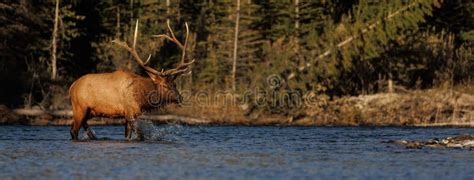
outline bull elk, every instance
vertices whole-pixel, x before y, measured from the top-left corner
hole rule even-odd
[[[151,54],[146,61],[143,61],[136,50],[136,45],[138,30],[138,20],[136,23],[132,47],[122,41],[116,40],[112,41],[129,52],[143,70],[144,69],[148,77],[144,77],[127,70],[118,70],[108,73],[88,74],[81,77],[71,85],[69,92],[73,113],[73,122],[71,126],[70,132],[72,140],[77,140],[79,131],[82,126],[90,139],[97,139],[87,122],[90,118],[99,116],[113,118],[120,117],[126,119],[125,130],[125,137],[130,140],[133,131],[137,133],[139,139],[143,139],[143,136],[138,128],[134,125],[135,119],[145,111],[171,103],[180,103],[182,98],[174,82],[176,77],[188,71],[190,66],[195,60],[185,63],[185,56],[189,29],[186,22],[186,36],[184,44],[179,41],[168,23],[168,29],[171,36],[164,34],[153,36],[155,37],[167,39],[176,44],[182,51],[180,62],[176,68],[165,71],[159,71],[147,65],[150,59]]]

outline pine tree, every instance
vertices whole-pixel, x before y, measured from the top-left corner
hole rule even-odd
[[[324,32],[320,37],[316,36],[319,40],[314,44],[308,46],[319,47],[308,51],[307,54],[313,54],[313,56],[306,59],[304,63],[296,70],[292,70],[292,73],[288,77],[292,78],[297,74],[303,74],[308,73],[317,79],[306,76],[302,77],[308,82],[323,82],[326,87],[337,91],[336,86],[344,87],[349,89],[354,80],[359,81],[364,85],[365,81],[363,78],[355,79],[347,82],[337,81],[341,76],[344,77],[346,73],[355,73],[356,77],[362,77],[361,73],[366,72],[371,66],[367,60],[377,57],[384,51],[387,44],[392,41],[409,34],[417,29],[419,23],[424,21],[425,15],[430,15],[434,7],[440,6],[439,2],[434,0],[425,0],[425,1],[403,2],[397,1],[377,2],[369,3],[366,1],[360,1],[348,14],[341,17],[341,21],[335,25],[330,22],[325,25]],[[354,74],[347,75],[354,77]],[[341,91],[350,92],[342,89]]]

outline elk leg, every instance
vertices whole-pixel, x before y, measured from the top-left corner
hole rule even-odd
[[[71,140],[78,140],[78,137],[82,122],[84,121],[87,113],[87,111],[82,109],[78,107],[73,105],[73,121],[71,125],[70,133],[71,137]]]
[[[130,121],[130,120],[127,119],[125,125],[125,138],[128,138],[126,139],[131,140],[132,132],[133,129],[132,124]]]
[[[73,123],[72,123],[70,132],[71,136],[71,140],[78,140],[78,136],[80,128],[80,126],[78,122],[77,121],[73,121]]]
[[[87,120],[85,120],[82,125],[83,129],[84,127],[85,132],[89,139],[93,140],[97,140],[97,138],[95,134],[92,130],[87,123]]]
[[[132,132],[135,132],[137,136],[137,139],[140,141],[144,140],[144,136],[140,129],[139,127],[138,129],[138,122],[134,119],[130,119],[126,121],[126,126],[125,135],[128,140],[131,140],[132,136]]]
[[[134,124],[134,130],[137,135],[137,138],[139,141],[143,141],[144,139],[144,135],[140,128],[139,128],[137,123],[139,122],[135,121]]]

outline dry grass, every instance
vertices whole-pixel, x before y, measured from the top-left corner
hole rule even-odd
[[[315,106],[305,107],[297,117],[278,115],[272,115],[261,113],[254,113],[247,116],[247,112],[244,108],[237,106],[205,106],[195,105],[179,108],[173,107],[167,108],[167,113],[175,114],[183,116],[193,117],[207,119],[213,124],[263,125],[293,125],[308,126],[312,125],[327,126],[357,126],[361,125],[376,126],[474,126],[474,95],[448,90],[432,89],[430,90],[423,90],[411,91],[404,93],[384,93],[369,95],[345,97],[319,104]]]
[[[313,117],[319,121],[323,121],[319,124],[340,125],[353,125],[398,126],[408,125],[412,126],[417,125],[461,125],[470,125],[474,120],[474,96],[467,94],[452,91],[440,90],[428,90],[424,91],[414,91],[402,94],[390,94],[386,93],[353,97],[347,97],[341,98],[329,103],[328,107],[323,109],[319,107],[312,107],[307,111],[319,111]]]

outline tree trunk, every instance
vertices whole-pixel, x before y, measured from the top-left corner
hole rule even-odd
[[[295,0],[294,2],[295,10],[295,29],[294,36],[296,45],[294,50],[295,52],[299,52],[299,30],[300,24],[299,20],[300,16],[299,7],[299,0]]]
[[[388,88],[388,93],[390,93],[390,94],[394,92],[393,84],[393,80],[390,78],[388,81],[388,86],[387,90]]]
[[[168,25],[170,23],[170,19],[169,18],[171,13],[170,9],[171,11],[170,6],[170,0],[166,0],[167,15],[166,22]]]
[[[299,0],[295,0],[294,2],[295,10],[295,14],[296,12],[295,17],[295,28],[296,30],[299,29]]]
[[[130,3],[130,18],[131,16],[130,21],[130,33],[132,36],[133,37],[134,22],[133,18],[134,20],[134,14],[133,10],[134,8],[134,0],[131,0]],[[130,57],[127,63],[127,68],[131,70],[132,68],[132,60],[131,58],[133,57]]]
[[[59,0],[56,0],[55,7],[55,14],[53,31],[52,36],[52,41],[51,60],[51,80],[56,80],[57,78],[57,34],[59,23]]]
[[[239,28],[240,10],[240,0],[237,0],[236,20],[235,27],[234,42],[233,57],[232,76],[232,90],[235,91],[236,91],[236,66],[237,60],[238,40]]]
[[[120,28],[120,6],[117,6],[116,9],[116,38],[118,38],[119,39],[121,35]]]

